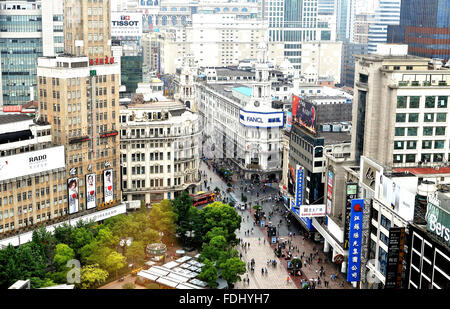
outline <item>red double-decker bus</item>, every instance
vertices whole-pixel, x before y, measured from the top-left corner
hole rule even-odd
[[[215,193],[211,192],[208,192],[200,191],[196,194],[190,194],[190,195],[193,199],[193,205],[194,207],[199,206],[204,204],[208,204],[214,202],[215,197]]]

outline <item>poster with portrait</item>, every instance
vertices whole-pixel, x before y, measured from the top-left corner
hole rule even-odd
[[[86,177],[86,208],[89,209],[95,208],[96,204],[96,174],[87,174]]]
[[[382,173],[376,172],[375,197],[380,202],[384,205],[390,208],[404,219],[408,221],[413,219],[414,215],[415,194],[414,194],[400,186],[399,183],[383,175]]]
[[[105,203],[112,202],[113,200],[113,189],[114,191],[113,184],[113,171],[112,169],[108,169],[103,172],[104,186],[104,199]]]
[[[69,178],[67,182],[68,188],[68,198],[69,214],[77,213],[79,210],[79,184],[79,179],[77,178]]]

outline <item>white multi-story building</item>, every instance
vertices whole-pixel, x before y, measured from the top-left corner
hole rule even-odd
[[[185,190],[191,193],[195,193],[200,182],[199,167],[199,143],[201,132],[199,116],[188,111],[183,104],[173,101],[166,101],[122,106],[120,112],[120,131],[122,179],[122,185],[123,199],[127,201],[136,200],[143,200],[147,205],[166,199],[173,199]]]
[[[329,41],[324,42],[318,41],[311,42],[305,42],[302,44],[301,73],[310,82],[317,82],[322,77],[331,77],[334,83],[340,84],[341,80],[342,63],[341,58],[342,50],[342,42],[340,41],[333,42]]]
[[[229,159],[237,165],[243,177],[256,180],[273,180],[281,178],[282,127],[284,126],[284,117],[283,111],[272,108],[271,85],[267,60],[267,47],[261,44],[259,48],[258,62],[255,66],[255,79],[251,85],[227,84],[200,82],[196,84],[196,94],[199,111],[203,117],[204,125],[204,138],[207,142],[203,146],[203,154],[207,157],[219,159]]]

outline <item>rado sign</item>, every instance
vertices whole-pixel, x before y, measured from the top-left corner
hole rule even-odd
[[[365,187],[371,189],[369,190],[375,191],[376,174],[378,171],[381,175],[383,172],[383,168],[379,165],[363,156],[361,156],[360,177],[360,181]]]

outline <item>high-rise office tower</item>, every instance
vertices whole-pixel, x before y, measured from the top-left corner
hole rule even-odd
[[[353,31],[355,19],[356,9],[356,0],[336,0],[335,5],[336,21],[336,25],[337,29],[336,32],[337,39],[346,42],[353,42]]]
[[[377,45],[381,43],[387,43],[387,31],[388,25],[398,25],[400,20],[400,0],[380,0],[377,8],[375,11],[375,18],[374,22],[369,25],[368,47],[369,53],[375,53],[377,50]]]
[[[38,82],[39,120],[52,124],[52,143],[65,146],[69,214],[88,212],[116,205],[121,198],[120,183],[119,138],[118,134],[119,122],[119,79],[120,67],[111,56],[110,35],[110,1],[75,0],[64,0],[65,24],[65,54],[54,57],[39,57],[37,70]]]
[[[356,55],[352,132],[352,154],[358,162],[362,154],[387,167],[426,166],[442,164],[449,161],[450,157],[448,136],[450,127],[448,123],[450,109],[449,100],[450,80],[449,69],[429,67],[429,58],[424,58],[407,54],[407,45],[387,44],[380,44],[378,52],[370,55]]]
[[[321,15],[333,15],[335,12],[335,4],[336,0],[318,0],[318,14]]]
[[[0,89],[0,115],[3,110],[2,106],[20,106],[35,98],[36,90],[36,70],[37,58],[41,56],[51,56],[63,51],[63,6],[61,1],[55,0],[34,0],[28,1],[22,0],[0,1],[0,58],[1,62]]]
[[[392,26],[388,26],[388,35],[387,42],[408,44],[408,54],[432,58],[450,59],[450,0],[401,0],[400,25]]]

